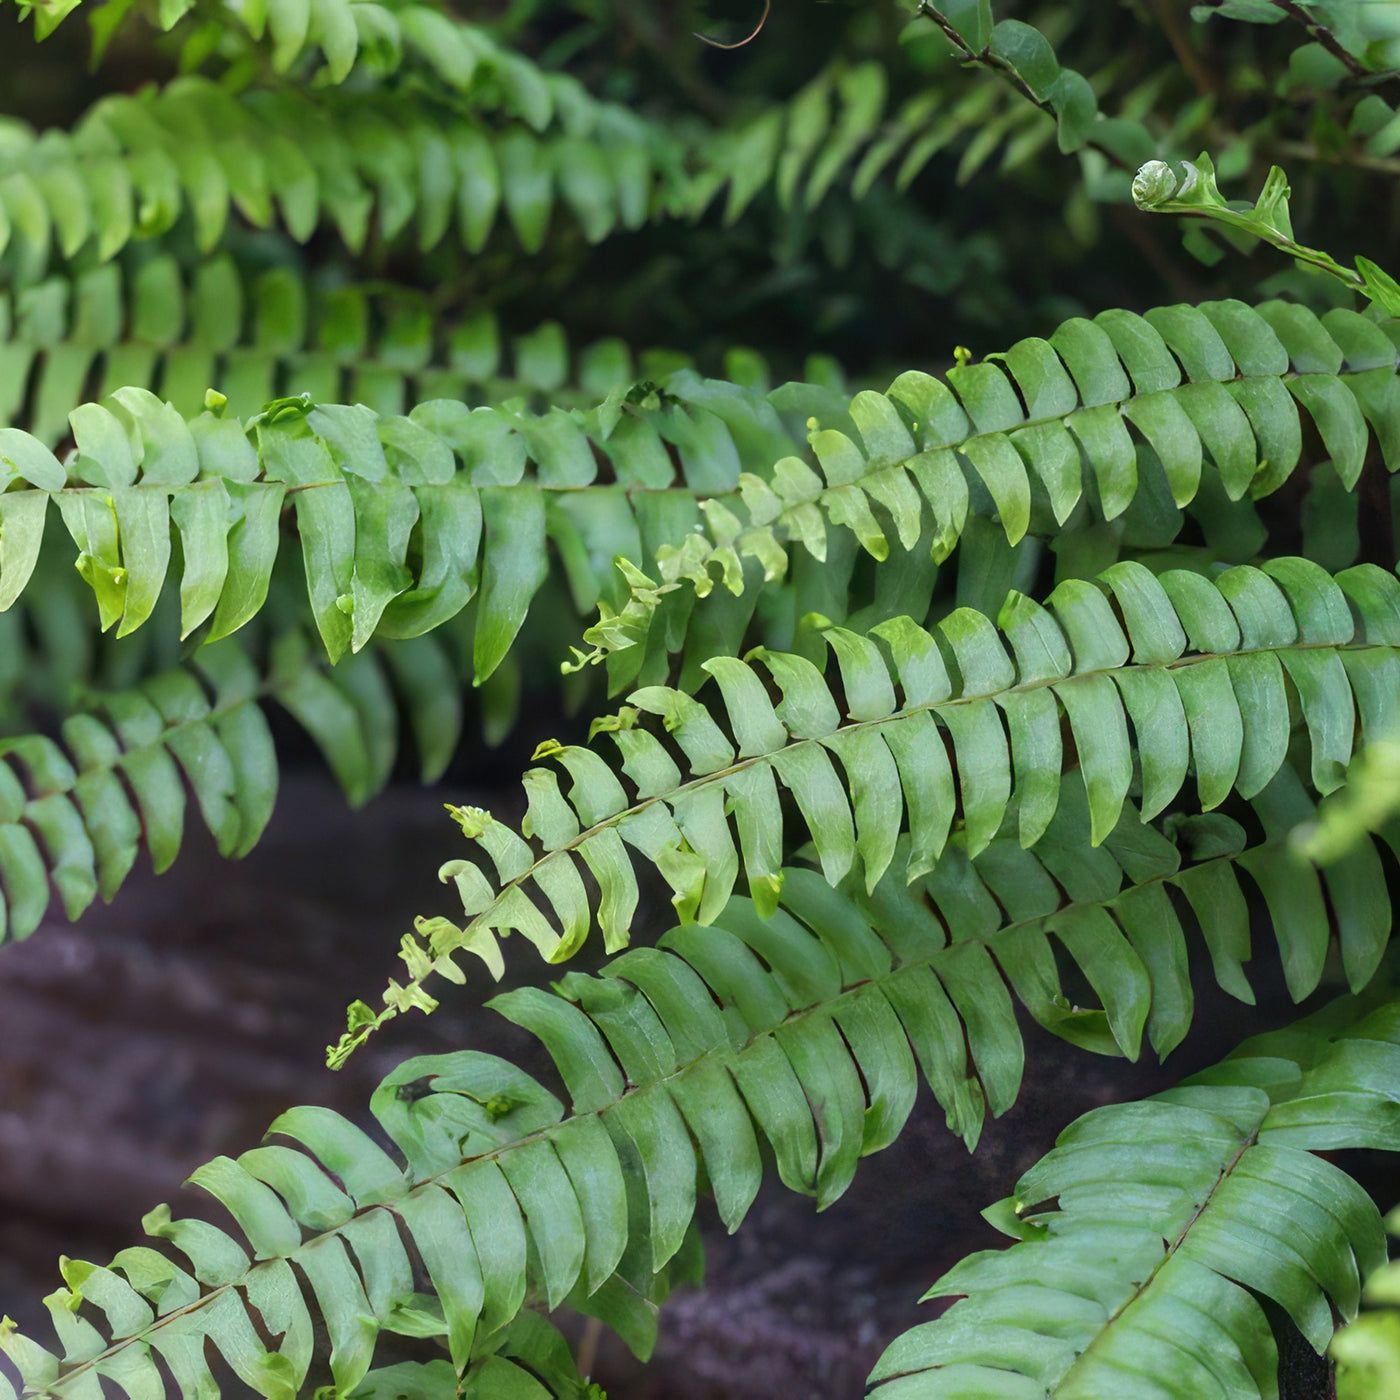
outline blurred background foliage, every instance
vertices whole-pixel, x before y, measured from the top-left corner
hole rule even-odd
[[[1055,121],[1015,90],[962,63],[932,22],[893,2],[777,0],[760,32],[742,48],[719,49],[696,36],[733,43],[751,31],[762,11],[750,0],[659,5],[638,0],[522,0],[455,10],[550,68],[566,69],[598,97],[624,103],[665,134],[673,167],[663,185],[663,213],[641,228],[592,243],[577,222],[555,217],[541,251],[527,255],[503,227],[476,257],[450,239],[426,256],[393,242],[367,248],[358,272],[426,290],[443,319],[490,311],[520,331],[557,319],[575,344],[615,335],[633,346],[669,346],[718,373],[733,346],[756,348],[779,378],[802,375],[808,356],[832,357],[855,380],[877,382],[902,369],[946,367],[959,343],[985,354],[1077,313],[1257,292],[1261,276],[1299,293],[1298,278],[1269,255],[1228,258],[1209,268],[1182,250],[1180,229],[1142,219],[1127,200],[1131,170],[1092,143],[1067,156],[1056,151]],[[1056,45],[1060,61],[1089,79],[1102,112],[1145,130],[1146,141],[1124,143],[1122,153],[1185,156],[1211,150],[1227,193],[1252,192],[1275,161],[1291,173],[1295,221],[1340,258],[1394,220],[1400,134],[1356,118],[1377,96],[1377,86],[1338,80],[1334,61],[1295,24],[1251,24],[1193,16],[1169,0],[1080,0],[1070,4],[1001,3],[996,17],[1030,21]],[[0,11],[0,79],[11,114],[39,126],[69,126],[100,93],[130,90],[196,66],[230,88],[298,81],[297,69],[273,75],[265,51],[227,28],[213,53],[191,38],[190,16],[169,36],[144,23],[122,24],[97,68],[84,61],[89,32],[72,20],[36,49],[21,32],[22,10]],[[322,238],[300,249],[276,235],[234,235],[236,255],[250,265],[290,263],[324,285],[349,275],[343,251]],[[396,80],[444,100],[422,72],[404,71]],[[1321,284],[1303,294],[1315,300],[1332,294]]]

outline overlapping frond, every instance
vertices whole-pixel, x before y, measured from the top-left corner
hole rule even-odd
[[[1136,780],[1148,819],[1166,810],[1194,775],[1195,801],[1208,812],[1233,794],[1257,798],[1283,769],[1299,719],[1310,737],[1310,781],[1323,794],[1340,786],[1360,739],[1389,736],[1400,723],[1400,581],[1371,564],[1332,576],[1304,559],[1228,569],[1213,579],[1176,569],[1156,577],[1138,563],[1120,562],[1094,582],[1067,580],[1042,605],[1013,592],[997,626],[976,609],[957,609],[930,631],[899,617],[860,634],[836,627],[824,632],[835,662],[831,682],[804,657],[759,649],[749,661],[719,656],[703,664],[719,690],[710,707],[676,689],[643,687],[619,714],[593,723],[615,742],[630,790],[592,748],[541,746],[571,780],[566,796],[553,766],[527,772],[528,811],[519,834],[477,808],[457,811],[457,819],[491,859],[495,880],[470,860],[443,867],[461,893],[467,923],[432,920],[422,942],[406,940],[411,985],[387,993],[388,1014],[419,1001],[421,978],[469,950],[500,975],[496,936],[519,928],[550,961],[570,957],[595,925],[584,871],[598,886],[597,918],[609,951],[626,944],[638,898],[633,851],[660,870],[682,919],[710,922],[726,906],[742,867],[750,894],[763,913],[777,905],[789,851],[810,838],[826,878],[835,885],[855,871],[871,890],[892,866],[907,879],[940,866],[953,830],[974,858],[1007,828],[1028,848],[1043,839],[1061,800],[1061,771],[1076,764],[1086,789],[1095,846],[1113,832]],[[1389,916],[1355,969],[1358,987],[1371,975]],[[1288,977],[1298,995],[1317,983],[1321,948],[1305,971]],[[909,844],[895,860],[902,830]]]
[[[39,926],[55,893],[69,919],[77,919],[98,895],[111,901],[145,848],[157,874],[170,866],[180,851],[190,796],[223,856],[241,858],[255,845],[272,813],[278,787],[278,762],[260,701],[273,701],[289,712],[312,737],[351,802],[358,806],[385,787],[398,755],[401,728],[413,733],[425,782],[438,778],[455,749],[462,725],[460,686],[442,645],[428,637],[374,647],[334,669],[302,633],[292,628],[274,639],[261,667],[232,640],[199,649],[188,662],[153,676],[128,690],[90,693],[62,723],[57,739],[38,734],[0,738],[0,941],[26,938]]]
[[[1260,1298],[1273,1299],[1320,1352],[1333,1336],[1333,1314],[1355,1317],[1363,1278],[1386,1260],[1380,1214],[1364,1190],[1319,1154],[1346,1146],[1400,1150],[1400,1003],[1388,1002],[1370,1011],[1343,1001],[1281,1032],[1248,1041],[1222,1063],[1151,1099],[1092,1110],[1062,1133],[1055,1149],[1020,1179],[1014,1196],[987,1213],[1021,1243],[970,1256],[942,1277],[927,1296],[961,1296],[943,1316],[897,1338],[872,1372],[870,1394],[883,1400],[985,1397],[1143,1397],[1211,1395],[1251,1400],[1278,1394],[1278,1353]]]
[[[842,406],[812,395],[808,438],[817,469],[795,456],[778,461],[767,476],[747,472],[739,481],[742,505],[716,504],[707,510],[706,528],[657,553],[655,570],[644,567],[623,610],[607,609],[585,638],[594,647],[584,660],[608,659],[615,687],[652,674],[684,633],[689,602],[674,597],[682,579],[706,594],[718,574],[732,594],[745,594],[744,559],[755,558],[769,582],[783,574],[793,542],[819,561],[826,557],[829,525],[845,526],[876,561],[931,547],[935,562],[948,557],[974,518],[992,516],[1011,545],[1030,534],[1062,538],[1092,520],[1111,527],[1097,550],[1158,549],[1176,538],[1189,511],[1209,538],[1226,541],[1242,527],[1251,553],[1260,543],[1250,501],[1279,489],[1304,461],[1304,426],[1311,425],[1344,488],[1353,488],[1374,445],[1392,471],[1400,464],[1400,405],[1394,322],[1377,323],[1350,311],[1332,311],[1321,317],[1280,300],[1252,309],[1235,300],[1070,320],[1047,340],[1028,339],[981,363],[957,366],[940,379],[920,372],[903,373],[884,394],[865,390]],[[780,408],[804,405],[802,392],[789,386],[768,396]]]
[[[387,5],[368,0],[261,0],[255,4],[162,0],[157,7],[135,0],[121,0],[92,11],[89,21],[99,55],[132,14],[142,14],[162,30],[179,29],[185,71],[221,50],[208,39],[240,34],[265,47],[272,70],[322,84],[338,85],[360,67],[379,79],[406,69],[430,75],[448,92],[469,99],[473,106],[521,118],[540,131],[558,114],[578,124],[596,116],[601,106],[571,76],[543,70],[524,54],[499,44],[483,27],[462,21],[437,6],[391,0]],[[16,0],[22,9],[33,14],[36,36],[43,39],[86,0]]]
[[[106,1269],[68,1262],[66,1284],[50,1301],[64,1357],[10,1332],[3,1340],[31,1395],[87,1395],[101,1378],[128,1395],[160,1394],[156,1357],[191,1391],[208,1375],[207,1339],[248,1386],[269,1397],[295,1395],[310,1368],[313,1314],[326,1321],[336,1388],[350,1393],[366,1378],[380,1330],[444,1336],[457,1375],[474,1376],[525,1303],[569,1304],[604,1318],[642,1355],[654,1340],[656,1275],[682,1266],[700,1181],[707,1182],[729,1229],[741,1223],[760,1186],[765,1139],[784,1183],[829,1205],[847,1189],[861,1157],[890,1143],[911,1110],[921,1069],[957,1131],[974,1142],[985,1107],[1007,1107],[1020,1078],[1020,1033],[994,957],[1014,984],[1046,1000],[1055,962],[1045,937],[1051,931],[1117,1007],[1132,950],[1123,935],[1096,927],[1093,910],[1143,905],[1123,926],[1163,949],[1152,975],[1172,979],[1161,917],[1147,911],[1164,878],[1181,879],[1178,849],[1138,821],[1124,818],[1109,891],[1084,840],[1082,810],[1058,860],[1038,868],[1044,885],[1080,883],[1083,902],[1067,911],[1032,911],[1030,888],[1003,863],[992,881],[1028,915],[1016,928],[982,938],[962,916],[974,886],[931,879],[927,905],[895,881],[845,898],[813,872],[794,872],[779,915],[763,920],[746,900],[734,900],[712,929],[676,928],[656,948],[631,950],[595,976],[567,974],[554,993],[522,988],[495,999],[493,1009],[540,1037],[558,1069],[572,1112],[539,1083],[496,1057],[470,1052],[408,1060],[381,1085],[371,1104],[401,1159],[327,1109],[294,1108],[270,1132],[289,1141],[211,1163],[192,1178],[227,1205],[248,1245],[212,1226],[153,1211],[146,1224],[186,1257],[127,1249]],[[1394,1094],[1341,1049],[1317,1057],[1329,1091],[1354,1094],[1353,1115],[1367,1125],[1393,1112]],[[1291,1132],[1305,1132],[1316,1099],[1295,1095]],[[1062,1005],[1062,1017],[1090,1031],[1095,1015]],[[1327,1146],[1340,1140],[1351,1120],[1337,1119]],[[1036,861],[1008,841],[1005,857]],[[1125,874],[1135,891],[1114,894]],[[1181,958],[1174,981],[1188,987]]]
[[[0,828],[1,938],[27,938],[49,908],[51,883],[70,919],[77,918],[99,894],[111,900],[145,845],[158,872],[170,866],[183,840],[187,783],[222,854],[237,857],[252,848],[270,816],[276,792],[276,764],[270,734],[258,704],[259,676],[249,659],[232,644],[202,651],[192,663],[147,680],[139,689],[103,696],[88,710],[64,721],[60,742],[37,735],[0,741],[0,785],[4,811]]]
[[[555,543],[580,613],[593,609],[604,586],[617,586],[613,557],[642,557],[684,536],[700,515],[700,497],[732,491],[744,466],[760,467],[794,446],[775,411],[755,392],[699,386],[689,402],[643,390],[629,403],[619,391],[589,416],[554,409],[539,415],[509,407],[470,409],[458,400],[429,400],[406,417],[377,415],[361,406],[315,404],[306,396],[273,402],[245,427],[214,408],[188,421],[147,389],[120,389],[103,404],[85,404],[69,416],[77,448],[65,465],[38,439],[17,429],[0,429],[0,460],[11,487],[0,496],[0,610],[22,595],[45,541],[45,518],[56,512],[78,550],[77,566],[96,594],[101,624],[126,635],[144,623],[178,567],[182,634],[213,641],[240,628],[261,609],[279,549],[283,507],[294,510],[312,609],[330,658],[363,647],[373,635],[408,638],[429,631],[476,599],[475,668],[478,681],[490,675],[505,654],[549,569],[545,540]]]
[[[615,337],[575,348],[558,322],[545,322],[524,334],[510,335],[493,312],[446,313],[416,289],[375,284],[316,288],[293,266],[246,273],[225,253],[186,268],[171,254],[158,254],[129,269],[112,262],[71,277],[57,276],[8,296],[0,292],[0,424],[26,429],[51,449],[70,437],[69,414],[80,405],[133,383],[148,388],[188,419],[200,414],[211,386],[226,398],[228,417],[253,418],[269,400],[304,394],[319,403],[358,403],[382,415],[401,415],[425,401],[448,398],[483,405],[523,396],[560,409],[589,408],[638,379],[659,380],[690,363],[679,351],[633,351]],[[761,374],[765,367],[750,351],[750,361]]]
[[[724,222],[735,223],[758,195],[771,189],[781,209],[815,209],[833,189],[848,189],[853,199],[861,200],[893,166],[895,187],[903,191],[938,154],[966,139],[957,177],[965,182],[1000,150],[1010,169],[1028,163],[1054,138],[1056,128],[1034,108],[985,83],[954,96],[935,84],[888,109],[889,78],[883,65],[871,60],[854,65],[840,64],[823,70],[784,105],[771,105],[753,119],[718,130],[701,143],[697,156],[700,169],[671,196],[672,207],[696,217],[725,195]]]
[[[496,124],[413,95],[307,93],[291,88],[231,94],[204,78],[189,76],[134,96],[110,95],[91,107],[72,133],[10,126],[0,161],[0,247],[13,279],[22,285],[41,279],[57,257],[108,260],[135,239],[155,238],[184,220],[202,252],[216,248],[234,211],[255,228],[279,227],[303,243],[324,224],[334,229],[352,253],[362,252],[372,229],[383,241],[408,240],[422,251],[450,238],[478,253],[499,223],[508,222],[526,253],[541,249],[558,203],[571,212],[584,236],[595,243],[619,228],[638,228],[650,217],[660,136],[653,127],[620,107],[590,109],[577,131],[567,118],[539,133],[523,122]]]
[[[489,675],[514,636],[545,571],[542,538],[555,541],[580,611],[606,604],[587,640],[612,659],[614,684],[667,675],[669,652],[683,644],[696,594],[709,593],[716,570],[736,600],[724,624],[737,644],[760,590],[745,588],[744,561],[754,559],[771,582],[785,574],[793,541],[814,559],[825,559],[832,531],[849,531],[869,555],[944,560],[976,517],[995,516],[1008,543],[1035,531],[1052,535],[1080,504],[1111,525],[1123,549],[1167,544],[1181,527],[1184,502],[1210,534],[1288,478],[1302,459],[1304,408],[1344,489],[1354,486],[1374,440],[1390,465],[1400,460],[1400,399],[1395,342],[1374,322],[1340,311],[1319,319],[1295,306],[1221,304],[1069,322],[1049,341],[1023,341],[997,362],[950,370],[946,382],[911,371],[883,395],[788,385],[765,394],[679,372],[659,388],[612,394],[596,412],[543,414],[430,400],[404,418],[299,399],[276,401],[247,428],[209,411],[188,422],[147,389],[120,390],[69,415],[79,451],[66,467],[33,435],[3,429],[3,457],[16,484],[0,501],[9,540],[0,567],[0,602],[19,597],[39,548],[49,501],[58,503],[105,623],[129,633],[148,616],[171,564],[173,536],[183,543],[182,631],[209,624],[215,639],[256,613],[277,551],[279,511],[294,501],[316,621],[332,658],[375,635],[416,635],[459,611],[478,592],[477,676]],[[610,568],[613,557],[658,561],[661,583],[633,567],[623,581]],[[820,474],[796,455],[803,423]]]

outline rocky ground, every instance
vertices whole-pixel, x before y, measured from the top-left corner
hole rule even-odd
[[[361,1115],[375,1081],[403,1056],[472,1045],[514,1057],[531,1053],[533,1043],[459,994],[432,1018],[405,1019],[337,1075],[323,1068],[323,1047],[340,1029],[347,1000],[376,993],[393,967],[398,936],[417,912],[447,911],[450,894],[434,881],[437,865],[461,850],[438,793],[395,788],[360,814],[350,814],[328,780],[305,775],[286,784],[276,817],[260,847],[242,864],[221,862],[201,833],[190,830],[187,850],[167,875],[136,875],[111,907],[93,910],[76,926],[54,921],[23,945],[0,949],[0,1309],[45,1335],[42,1295],[56,1285],[59,1253],[100,1260],[139,1238],[139,1216],[158,1201],[181,1202],[180,1181],[202,1160],[255,1145],[271,1118],[293,1103],[316,1102]],[[853,1396],[887,1339],[926,1315],[915,1300],[934,1278],[964,1253],[1001,1242],[977,1211],[1005,1193],[1071,1117],[1101,1103],[1159,1086],[1213,1057],[1254,1026],[1246,1009],[1216,1001],[1203,1006],[1201,1041],[1167,1071],[1093,1059],[1038,1035],[1020,1105],[987,1131],[977,1155],[970,1159],[927,1101],[895,1147],[867,1162],[850,1193],[818,1219],[810,1202],[770,1187],[733,1239],[713,1223],[707,1233],[708,1289],[675,1298],[665,1315],[658,1357],[646,1372],[604,1340],[595,1373],[616,1400],[735,1400]],[[1309,1381],[1292,1400],[1324,1394]]]

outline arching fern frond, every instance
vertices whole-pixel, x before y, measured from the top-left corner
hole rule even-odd
[[[260,702],[273,701],[289,712],[310,735],[353,805],[361,805],[385,786],[395,766],[401,727],[413,731],[425,782],[438,778],[456,747],[462,724],[460,693],[454,670],[437,641],[425,638],[376,646],[332,669],[301,631],[292,628],[273,640],[263,667],[231,640],[200,649],[191,660],[124,691],[86,694],[54,739],[37,733],[0,739],[0,940],[25,939],[39,926],[56,892],[69,919],[77,919],[98,895],[110,902],[145,848],[158,874],[173,864],[182,842],[189,795],[223,856],[241,858],[257,843],[272,813],[278,786],[278,762]]]
[[[276,794],[276,766],[271,737],[258,705],[259,677],[250,660],[233,643],[203,650],[192,663],[148,680],[139,689],[103,696],[87,710],[64,720],[60,742],[38,735],[0,740],[0,824],[0,880],[4,888],[0,936],[13,940],[32,934],[48,909],[51,881],[70,919],[76,919],[99,894],[109,901],[126,878],[144,844],[158,873],[172,864],[182,841],[188,785],[222,855],[239,857],[252,848],[269,819]]]
[[[691,403],[645,391],[628,403],[619,392],[589,416],[429,401],[405,417],[381,417],[360,406],[314,404],[306,396],[274,402],[246,427],[211,410],[188,422],[147,389],[123,389],[70,415],[78,450],[65,466],[33,435],[0,428],[0,465],[8,468],[11,488],[0,495],[0,611],[22,595],[45,543],[45,522],[53,505],[78,550],[78,568],[96,594],[101,624],[126,635],[146,622],[179,561],[182,634],[214,641],[237,630],[261,609],[279,549],[281,512],[290,504],[300,533],[307,590],[321,637],[332,660],[378,636],[403,638],[429,632],[476,599],[475,672],[479,683],[504,657],[548,571],[545,539],[557,545],[579,612],[592,611],[605,587],[618,587],[614,556],[642,556],[683,537],[699,516],[699,497],[732,491],[744,465],[760,467],[794,446],[775,412],[756,394],[722,386]]]
[[[543,536],[557,543],[580,612],[606,603],[589,660],[615,653],[614,684],[666,675],[670,651],[684,642],[693,601],[677,592],[708,593],[716,569],[739,602],[725,624],[741,636],[759,591],[743,584],[748,557],[773,581],[786,572],[791,541],[823,560],[832,530],[848,531],[878,560],[894,546],[945,559],[974,519],[996,514],[1007,542],[1055,529],[1084,500],[1129,554],[1136,539],[1158,548],[1182,527],[1173,493],[1211,528],[1287,480],[1303,457],[1301,405],[1309,411],[1343,489],[1355,486],[1374,436],[1390,463],[1400,461],[1400,392],[1395,344],[1376,323],[1339,311],[1319,320],[1296,306],[1220,303],[1201,312],[1184,308],[1066,323],[1051,341],[1023,341],[1004,356],[1010,374],[992,362],[950,371],[947,383],[915,372],[900,377],[887,396],[867,391],[850,400],[815,386],[784,386],[766,395],[681,372],[660,388],[613,395],[592,415],[532,414],[440,401],[420,405],[406,420],[300,400],[276,402],[246,431],[209,413],[188,423],[147,390],[118,391],[108,408],[86,404],[73,416],[79,456],[66,468],[34,437],[4,429],[3,455],[15,481],[37,487],[0,496],[9,543],[0,567],[0,606],[19,595],[39,547],[48,498],[58,501],[107,625],[139,627],[161,591],[175,531],[201,569],[182,588],[185,633],[209,622],[216,638],[256,613],[277,546],[276,519],[285,499],[294,500],[318,626],[332,658],[375,635],[414,636],[457,613],[480,589],[477,678],[488,676],[510,643],[544,574]],[[828,425],[807,430],[822,476],[792,453],[814,409]],[[615,557],[659,560],[660,584],[633,567],[622,580],[610,568]]]
[[[700,169],[671,196],[671,208],[697,218],[725,194],[724,222],[734,224],[761,193],[771,189],[780,208],[814,210],[833,189],[848,188],[853,199],[861,200],[896,160],[894,184],[903,191],[938,154],[961,140],[992,130],[997,139],[970,144],[957,173],[964,181],[1005,145],[1012,166],[1030,161],[1056,131],[1038,112],[985,84],[952,98],[941,86],[929,86],[886,114],[888,77],[881,64],[872,60],[855,65],[839,64],[823,70],[784,105],[772,105],[753,120],[718,129],[701,144],[696,157]]]
[[[1151,1099],[1093,1110],[1073,1124],[988,1217],[1022,1241],[1005,1250],[972,1254],[942,1277],[927,1296],[963,1296],[940,1319],[920,1325],[892,1343],[872,1373],[870,1395],[885,1400],[993,1395],[1038,1400],[1111,1395],[1128,1400],[1171,1394],[1253,1397],[1277,1395],[1278,1353],[1260,1297],[1276,1302],[1319,1352],[1334,1335],[1333,1309],[1345,1320],[1356,1315],[1362,1280],[1385,1261],[1380,1215],[1365,1191],[1319,1153],[1346,1147],[1399,1151],[1400,1004],[1389,1002],[1369,1012],[1344,1000],[1280,1033],[1249,1040],[1222,1063]],[[1373,1093],[1354,1094],[1362,1082],[1378,1086]]]
[[[618,228],[638,228],[650,217],[659,133],[623,108],[608,108],[583,136],[555,126],[542,136],[518,121],[503,127],[451,111],[428,99],[259,89],[235,97],[206,79],[190,76],[136,96],[109,96],[90,108],[72,134],[52,130],[38,135],[15,123],[0,157],[0,249],[20,285],[42,279],[55,255],[108,260],[133,240],[159,237],[185,219],[201,252],[213,251],[235,211],[256,228],[280,227],[303,243],[324,223],[334,228],[351,253],[363,252],[372,225],[385,242],[403,238],[426,251],[452,234],[468,252],[479,252],[500,220],[509,222],[526,253],[540,251],[557,202],[571,211],[585,237],[596,243]]]
[[[98,1376],[128,1395],[161,1393],[157,1356],[190,1391],[208,1375],[207,1338],[246,1384],[268,1397],[297,1394],[312,1364],[312,1312],[326,1319],[336,1388],[349,1393],[369,1374],[379,1331],[422,1327],[434,1304],[415,1292],[415,1279],[429,1279],[456,1375],[471,1380],[526,1303],[570,1304],[609,1320],[644,1354],[655,1334],[650,1304],[658,1273],[681,1266],[701,1180],[707,1181],[728,1228],[740,1225],[760,1186],[765,1138],[784,1182],[828,1205],[847,1189],[861,1156],[889,1144],[910,1112],[921,1067],[958,1129],[974,1139],[984,1100],[1004,1109],[1019,1077],[1019,1035],[1009,1003],[989,993],[989,953],[975,938],[951,944],[932,912],[890,890],[898,912],[873,930],[813,873],[787,894],[804,918],[759,919],[738,900],[712,930],[674,929],[657,949],[633,949],[596,976],[569,974],[554,993],[524,988],[495,999],[494,1009],[539,1036],[557,1065],[572,1112],[538,1082],[496,1057],[470,1052],[410,1059],[377,1089],[371,1107],[401,1156],[390,1156],[354,1125],[323,1108],[293,1108],[270,1131],[288,1141],[209,1163],[191,1179],[226,1204],[247,1244],[205,1222],[174,1220],[162,1206],[145,1223],[185,1257],[138,1248],[121,1252],[107,1270],[71,1261],[52,1305],[64,1358],[11,1331],[2,1340],[32,1396],[84,1395]],[[1370,1087],[1369,1062],[1324,1044],[1312,1059],[1367,1123],[1388,1112],[1394,1092]],[[1293,1122],[1306,1126],[1309,1100],[1298,1096]]]
[[[1344,488],[1354,488],[1374,442],[1392,471],[1400,464],[1400,397],[1395,322],[1376,323],[1348,310],[1321,316],[1279,300],[1253,309],[1228,301],[1157,309],[1141,317],[1121,310],[1067,322],[1047,340],[1027,339],[982,363],[957,366],[940,379],[916,371],[901,375],[884,394],[864,390],[844,405],[788,386],[769,398],[788,410],[810,405],[809,440],[819,471],[795,456],[778,461],[767,476],[749,473],[740,478],[741,509],[722,502],[707,508],[706,528],[665,549],[633,579],[631,596],[621,611],[608,608],[584,638],[593,647],[577,664],[608,660],[615,688],[656,672],[684,634],[689,603],[668,602],[683,579],[707,594],[718,575],[732,594],[745,594],[743,559],[756,559],[770,582],[784,573],[793,544],[822,561],[832,523],[851,529],[865,552],[878,561],[931,541],[934,561],[947,559],[974,516],[995,518],[1010,545],[1030,535],[1065,536],[1076,507],[1110,528],[1099,549],[1159,548],[1181,532],[1184,509],[1196,514],[1208,538],[1227,533],[1231,521],[1255,529],[1249,502],[1279,489],[1303,462],[1305,411]],[[667,646],[651,634],[656,617],[666,620]]]
[[[524,396],[561,409],[589,408],[638,379],[659,380],[690,363],[679,351],[645,350],[636,355],[617,338],[575,348],[557,321],[512,336],[493,312],[446,313],[421,291],[377,284],[315,289],[290,265],[246,275],[227,253],[185,269],[174,255],[159,254],[129,268],[111,262],[69,278],[62,275],[0,298],[0,424],[26,429],[51,449],[70,438],[69,415],[78,405],[138,382],[190,419],[202,412],[210,386],[227,400],[226,416],[250,419],[270,400],[304,394],[317,403],[359,403],[384,416],[400,415],[428,400],[450,398],[476,405]]]
[[[681,918],[708,923],[726,906],[742,863],[750,894],[763,913],[777,906],[788,851],[810,838],[830,884],[857,872],[869,891],[891,870],[907,879],[938,867],[956,825],[967,854],[976,857],[1009,823],[1024,848],[1042,839],[1060,802],[1062,768],[1077,760],[1087,792],[1094,846],[1115,830],[1136,777],[1148,819],[1178,798],[1192,772],[1201,809],[1264,793],[1285,764],[1296,717],[1309,731],[1312,785],[1324,794],[1340,786],[1358,741],[1356,712],[1365,738],[1389,735],[1400,722],[1400,581],[1371,565],[1332,576],[1304,559],[1279,559],[1259,569],[1241,565],[1212,579],[1181,570],[1155,576],[1140,565],[1122,561],[1094,583],[1069,579],[1041,605],[1013,592],[997,627],[976,609],[958,609],[928,632],[905,617],[875,626],[869,634],[827,630],[845,703],[809,660],[759,649],[750,662],[720,656],[703,664],[720,691],[711,708],[680,691],[655,686],[636,691],[620,714],[594,723],[616,743],[631,793],[594,750],[545,744],[537,755],[555,759],[572,781],[566,797],[551,766],[527,771],[528,810],[519,835],[477,808],[455,814],[492,860],[496,881],[470,860],[444,866],[462,897],[467,923],[432,920],[424,941],[404,944],[412,981],[387,993],[388,1015],[420,1000],[421,979],[465,948],[500,973],[496,936],[518,928],[553,962],[571,957],[593,928],[593,907],[582,880],[585,868],[599,885],[598,919],[609,951],[626,944],[638,893],[629,846],[663,874]],[[784,812],[779,784],[794,798],[796,840]],[[902,828],[910,834],[902,867],[892,865]],[[1289,985],[1315,986],[1319,962]],[[1361,982],[1375,968],[1368,950]],[[658,715],[663,733],[643,722]]]

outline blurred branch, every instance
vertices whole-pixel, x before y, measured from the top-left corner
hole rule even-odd
[[[1311,38],[1344,64],[1354,77],[1370,77],[1371,73],[1357,56],[1341,44],[1333,32],[1317,22],[1296,0],[1271,0],[1277,8],[1302,26]]]
[[[1167,38],[1182,68],[1201,95],[1213,94],[1218,86],[1214,77],[1206,68],[1191,45],[1188,34],[1182,24],[1180,15],[1171,0],[1146,0],[1154,18]]]

